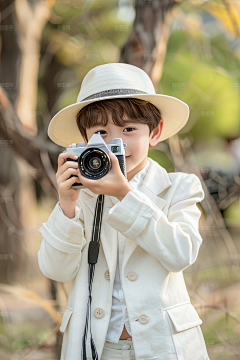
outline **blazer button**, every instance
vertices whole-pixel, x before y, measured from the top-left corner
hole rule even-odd
[[[130,281],[135,281],[137,279],[137,275],[134,271],[130,271],[130,273],[129,271],[127,276]]]
[[[127,317],[128,316],[127,307],[125,310],[125,316]]]
[[[102,318],[105,314],[104,310],[100,308],[96,308],[94,311],[94,316],[97,318]]]
[[[110,276],[109,271],[108,269],[107,271],[105,271],[104,275],[107,280],[110,280]]]
[[[147,315],[143,314],[141,316],[140,314],[139,321],[143,324],[144,324],[148,322],[149,321],[149,317]]]

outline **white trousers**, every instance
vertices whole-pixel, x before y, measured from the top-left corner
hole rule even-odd
[[[110,342],[105,342],[101,358],[101,360],[135,360],[135,354],[132,340],[119,340],[118,344]]]

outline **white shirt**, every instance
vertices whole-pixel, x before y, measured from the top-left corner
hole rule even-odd
[[[112,307],[108,330],[106,340],[114,343],[118,343],[125,325],[127,332],[132,335],[127,313],[127,309],[124,295],[122,286],[122,282],[120,269],[122,268],[122,262],[124,253],[125,245],[125,237],[118,231],[118,255],[117,264],[114,282],[113,288],[112,301]],[[136,189],[140,190],[141,186],[146,175],[150,164],[147,158],[147,163],[144,168],[139,171],[129,182],[129,184],[133,190]],[[118,205],[119,201],[116,197],[110,196],[114,204],[113,209]],[[77,221],[77,215],[70,220]],[[60,205],[58,209],[62,212]],[[128,340],[132,340],[129,337]]]

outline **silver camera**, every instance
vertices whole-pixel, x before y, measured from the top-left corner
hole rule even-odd
[[[67,148],[62,152],[70,152],[79,157],[77,159],[67,158],[66,161],[74,161],[78,162],[78,166],[80,171],[83,176],[92,180],[96,180],[102,177],[107,174],[111,167],[111,162],[110,158],[108,154],[109,150],[113,152],[118,159],[121,170],[125,177],[127,178],[125,158],[125,148],[128,144],[123,144],[122,138],[116,138],[111,140],[110,144],[106,144],[100,134],[93,134],[86,147],[84,142],[74,143]],[[70,187],[75,189],[86,188],[82,183],[76,182]],[[72,176],[76,176],[71,174],[70,179]]]

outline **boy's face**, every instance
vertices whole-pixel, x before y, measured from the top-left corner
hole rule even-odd
[[[93,134],[97,134],[97,133],[101,135],[106,144],[110,144],[111,140],[117,138],[122,138],[123,143],[127,144],[125,151],[125,158],[127,175],[128,181],[136,174],[146,165],[147,161],[149,146],[154,146],[157,144],[161,134],[163,122],[161,119],[159,126],[154,129],[149,136],[149,128],[147,124],[139,123],[134,123],[130,120],[123,127],[119,127],[113,123],[111,114],[109,112],[108,117],[108,122],[106,126],[101,125],[97,125],[86,130],[87,136],[89,141]],[[123,118],[126,121],[128,121],[126,114]],[[86,146],[87,144],[86,138],[84,139]]]

